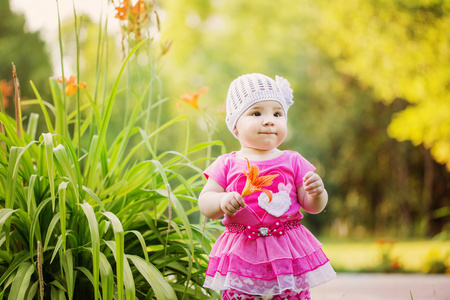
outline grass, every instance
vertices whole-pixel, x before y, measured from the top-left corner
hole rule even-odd
[[[328,241],[324,242],[323,249],[330,260],[333,266],[337,271],[346,272],[371,272],[378,271],[383,263],[382,252],[389,251],[390,262],[397,262],[399,267],[396,271],[418,273],[429,272],[430,265],[437,260],[446,265],[448,271],[450,267],[450,241],[413,240],[415,241],[399,241],[394,243],[389,250],[376,241],[347,241],[343,242],[335,241]]]

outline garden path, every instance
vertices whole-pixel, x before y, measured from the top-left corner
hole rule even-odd
[[[356,273],[339,273],[337,278],[323,285],[311,289],[312,299],[317,300],[402,300],[450,300],[450,275],[444,275],[406,274],[378,274]]]

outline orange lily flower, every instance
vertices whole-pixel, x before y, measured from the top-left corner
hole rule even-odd
[[[209,87],[205,87],[207,86],[201,88],[197,91],[198,92],[185,94],[180,97],[180,99],[188,104],[193,107],[197,109],[199,109],[198,99],[199,99],[200,94],[202,94],[206,95],[206,94],[209,89]]]
[[[68,97],[76,92],[78,87],[77,82],[77,77],[75,76],[70,76],[69,80],[68,81],[65,77],[66,88],[65,92]],[[79,86],[82,86],[83,88],[87,88],[87,84],[85,82],[81,81],[79,82]],[[62,83],[62,77],[58,77],[57,80],[60,83]]]
[[[8,82],[4,79],[0,80],[0,88],[2,96],[3,99],[0,99],[0,101],[3,101],[5,109],[6,108],[7,108],[9,103],[8,98],[9,97],[13,94],[13,87],[11,83],[12,82]]]
[[[141,25],[147,21],[148,17],[146,6],[144,0],[138,0],[134,6],[130,3],[128,3],[132,1],[127,0],[123,0],[119,6],[115,7],[115,10],[117,10],[115,17],[116,18],[122,21],[128,21],[128,25],[129,31],[134,31],[136,28],[139,32]]]
[[[130,5],[128,0],[123,0],[123,2],[117,7],[114,9],[118,11],[114,17],[121,20],[134,19],[140,15],[146,13],[145,2],[146,1],[142,0],[137,1],[135,5]]]
[[[258,166],[250,164],[248,158],[244,158],[247,160],[248,168],[248,174],[245,170],[243,171],[247,179],[245,186],[241,195],[243,197],[251,194],[255,192],[260,191],[264,192],[269,198],[269,204],[272,200],[272,194],[269,190],[260,188],[266,186],[270,186],[273,182],[272,180],[278,176],[279,174],[263,176],[259,176],[259,170]]]

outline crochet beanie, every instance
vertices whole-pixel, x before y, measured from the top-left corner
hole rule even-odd
[[[252,105],[258,102],[269,100],[273,100],[280,103],[286,116],[289,108],[293,103],[293,91],[290,87],[290,83],[282,77],[276,75],[275,80],[263,74],[254,73],[240,76],[233,81],[230,85],[226,100],[226,123],[228,128],[234,135],[233,130],[240,116]]]

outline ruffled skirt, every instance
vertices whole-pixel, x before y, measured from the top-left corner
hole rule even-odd
[[[282,294],[287,289],[298,293],[326,282],[336,277],[336,273],[331,266],[328,259],[321,249],[321,244],[298,220],[295,224],[292,220],[290,225],[285,227],[284,234],[279,236],[267,236],[254,239],[249,239],[244,231],[236,230],[229,226],[225,232],[219,237],[212,249],[206,274],[205,287],[215,290],[221,290],[234,289],[248,294],[259,295],[270,293],[274,295]]]

